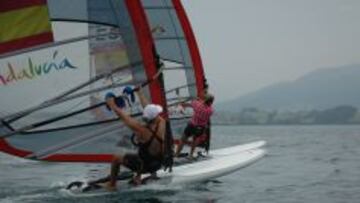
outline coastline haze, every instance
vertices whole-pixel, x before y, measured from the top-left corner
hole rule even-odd
[[[206,74],[210,84],[210,89],[217,97],[217,102],[227,101],[273,84],[281,82],[293,81],[317,69],[338,67],[350,64],[360,64],[360,34],[360,27],[357,22],[360,17],[360,2],[355,0],[343,1],[336,0],[296,1],[279,0],[275,1],[239,1],[233,0],[223,1],[210,0],[206,1],[184,1],[183,3],[190,19],[198,42]]]

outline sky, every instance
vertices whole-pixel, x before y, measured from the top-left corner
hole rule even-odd
[[[206,74],[210,84],[210,89],[215,95],[218,101],[230,100],[275,83],[295,80],[300,77],[317,69],[334,67],[352,64],[360,64],[360,0],[355,0],[182,0],[190,20],[199,46]]]

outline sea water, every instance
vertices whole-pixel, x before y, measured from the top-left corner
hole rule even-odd
[[[207,203],[211,202],[250,203],[266,203],[270,202],[277,203],[294,203],[311,202],[322,203],[343,202],[355,203],[360,202],[360,126],[353,125],[343,126],[213,126],[212,148],[220,148],[260,140],[266,140],[267,144],[265,148],[268,152],[265,158],[256,163],[229,175],[205,182],[191,185],[156,188],[150,188],[135,190],[126,190],[110,194],[76,197],[66,194],[63,189],[66,184],[74,180],[90,178],[100,172],[104,174],[108,173],[109,165],[85,164],[65,164],[43,163],[28,161],[0,154],[0,203],[9,202],[88,202],[92,203],[103,202],[186,202]]]

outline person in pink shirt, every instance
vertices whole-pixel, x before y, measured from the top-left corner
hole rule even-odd
[[[193,158],[193,154],[196,147],[199,143],[196,141],[199,136],[203,135],[211,117],[213,113],[213,109],[212,105],[214,101],[214,96],[210,94],[206,94],[203,99],[200,99],[194,100],[189,104],[183,104],[184,107],[189,107],[193,108],[193,115],[186,127],[177,149],[175,155],[177,158],[179,156],[182,150],[184,145],[187,141],[189,137],[193,138],[191,145],[190,158]]]

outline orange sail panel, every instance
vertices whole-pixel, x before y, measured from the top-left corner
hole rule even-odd
[[[53,36],[51,28],[51,24],[49,19],[48,8],[45,0],[0,0],[0,54],[34,46],[54,41],[53,40]]]

